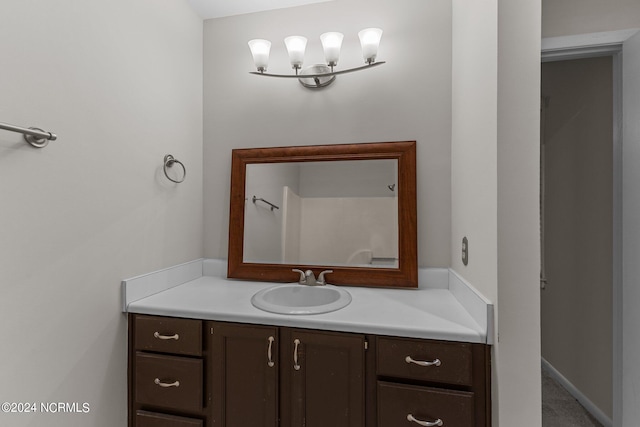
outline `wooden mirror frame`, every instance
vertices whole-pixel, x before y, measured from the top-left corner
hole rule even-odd
[[[277,282],[296,282],[300,276],[291,269],[312,270],[317,275],[323,270],[330,269],[334,271],[327,276],[329,283],[339,285],[418,288],[417,255],[417,213],[416,190],[416,141],[396,142],[257,148],[232,150],[228,262],[227,277],[232,278]],[[251,164],[353,160],[378,160],[381,159],[396,159],[398,163],[398,212],[399,264],[397,268],[339,267],[328,265],[302,265],[292,264],[246,263],[243,258],[244,236],[244,224],[246,176],[246,165]]]

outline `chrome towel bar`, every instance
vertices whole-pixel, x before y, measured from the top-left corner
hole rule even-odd
[[[254,195],[252,199],[252,201],[254,204],[258,201],[264,202],[266,204],[270,206],[270,210],[273,211],[275,207],[275,209],[279,209],[279,207],[272,203],[262,198],[258,198]]]
[[[23,134],[26,141],[33,146],[37,148],[42,148],[47,145],[49,141],[53,141],[57,139],[56,135],[50,132],[47,132],[41,129],[33,127],[27,128],[22,127],[0,122],[0,129]]]

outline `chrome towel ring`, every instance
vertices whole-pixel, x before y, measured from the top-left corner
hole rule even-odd
[[[166,177],[171,181],[177,183],[181,183],[185,180],[186,176],[186,168],[183,163],[176,159],[170,154],[167,154],[164,158],[164,163],[163,170]],[[182,178],[181,180],[177,180],[170,177],[167,171],[167,168],[171,168],[176,163],[182,167],[183,171]]]

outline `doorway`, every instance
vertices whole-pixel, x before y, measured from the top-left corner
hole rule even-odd
[[[615,189],[615,149],[614,136],[616,103],[615,84],[616,58],[611,55],[542,63],[541,134],[541,325],[543,366],[603,425],[610,426],[613,415],[614,305]]]

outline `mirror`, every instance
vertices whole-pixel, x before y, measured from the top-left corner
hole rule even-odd
[[[232,163],[228,277],[269,281],[294,282],[298,277],[292,268],[311,269],[317,273],[330,268],[334,273],[327,276],[330,283],[369,286],[402,287],[417,287],[415,142],[380,143],[241,149],[232,150]]]
[[[262,263],[375,267],[398,266],[398,240],[397,199],[395,190],[397,179],[397,159],[392,159],[373,160],[247,164],[246,169],[245,198],[253,203],[245,203],[243,255],[243,263]]]

